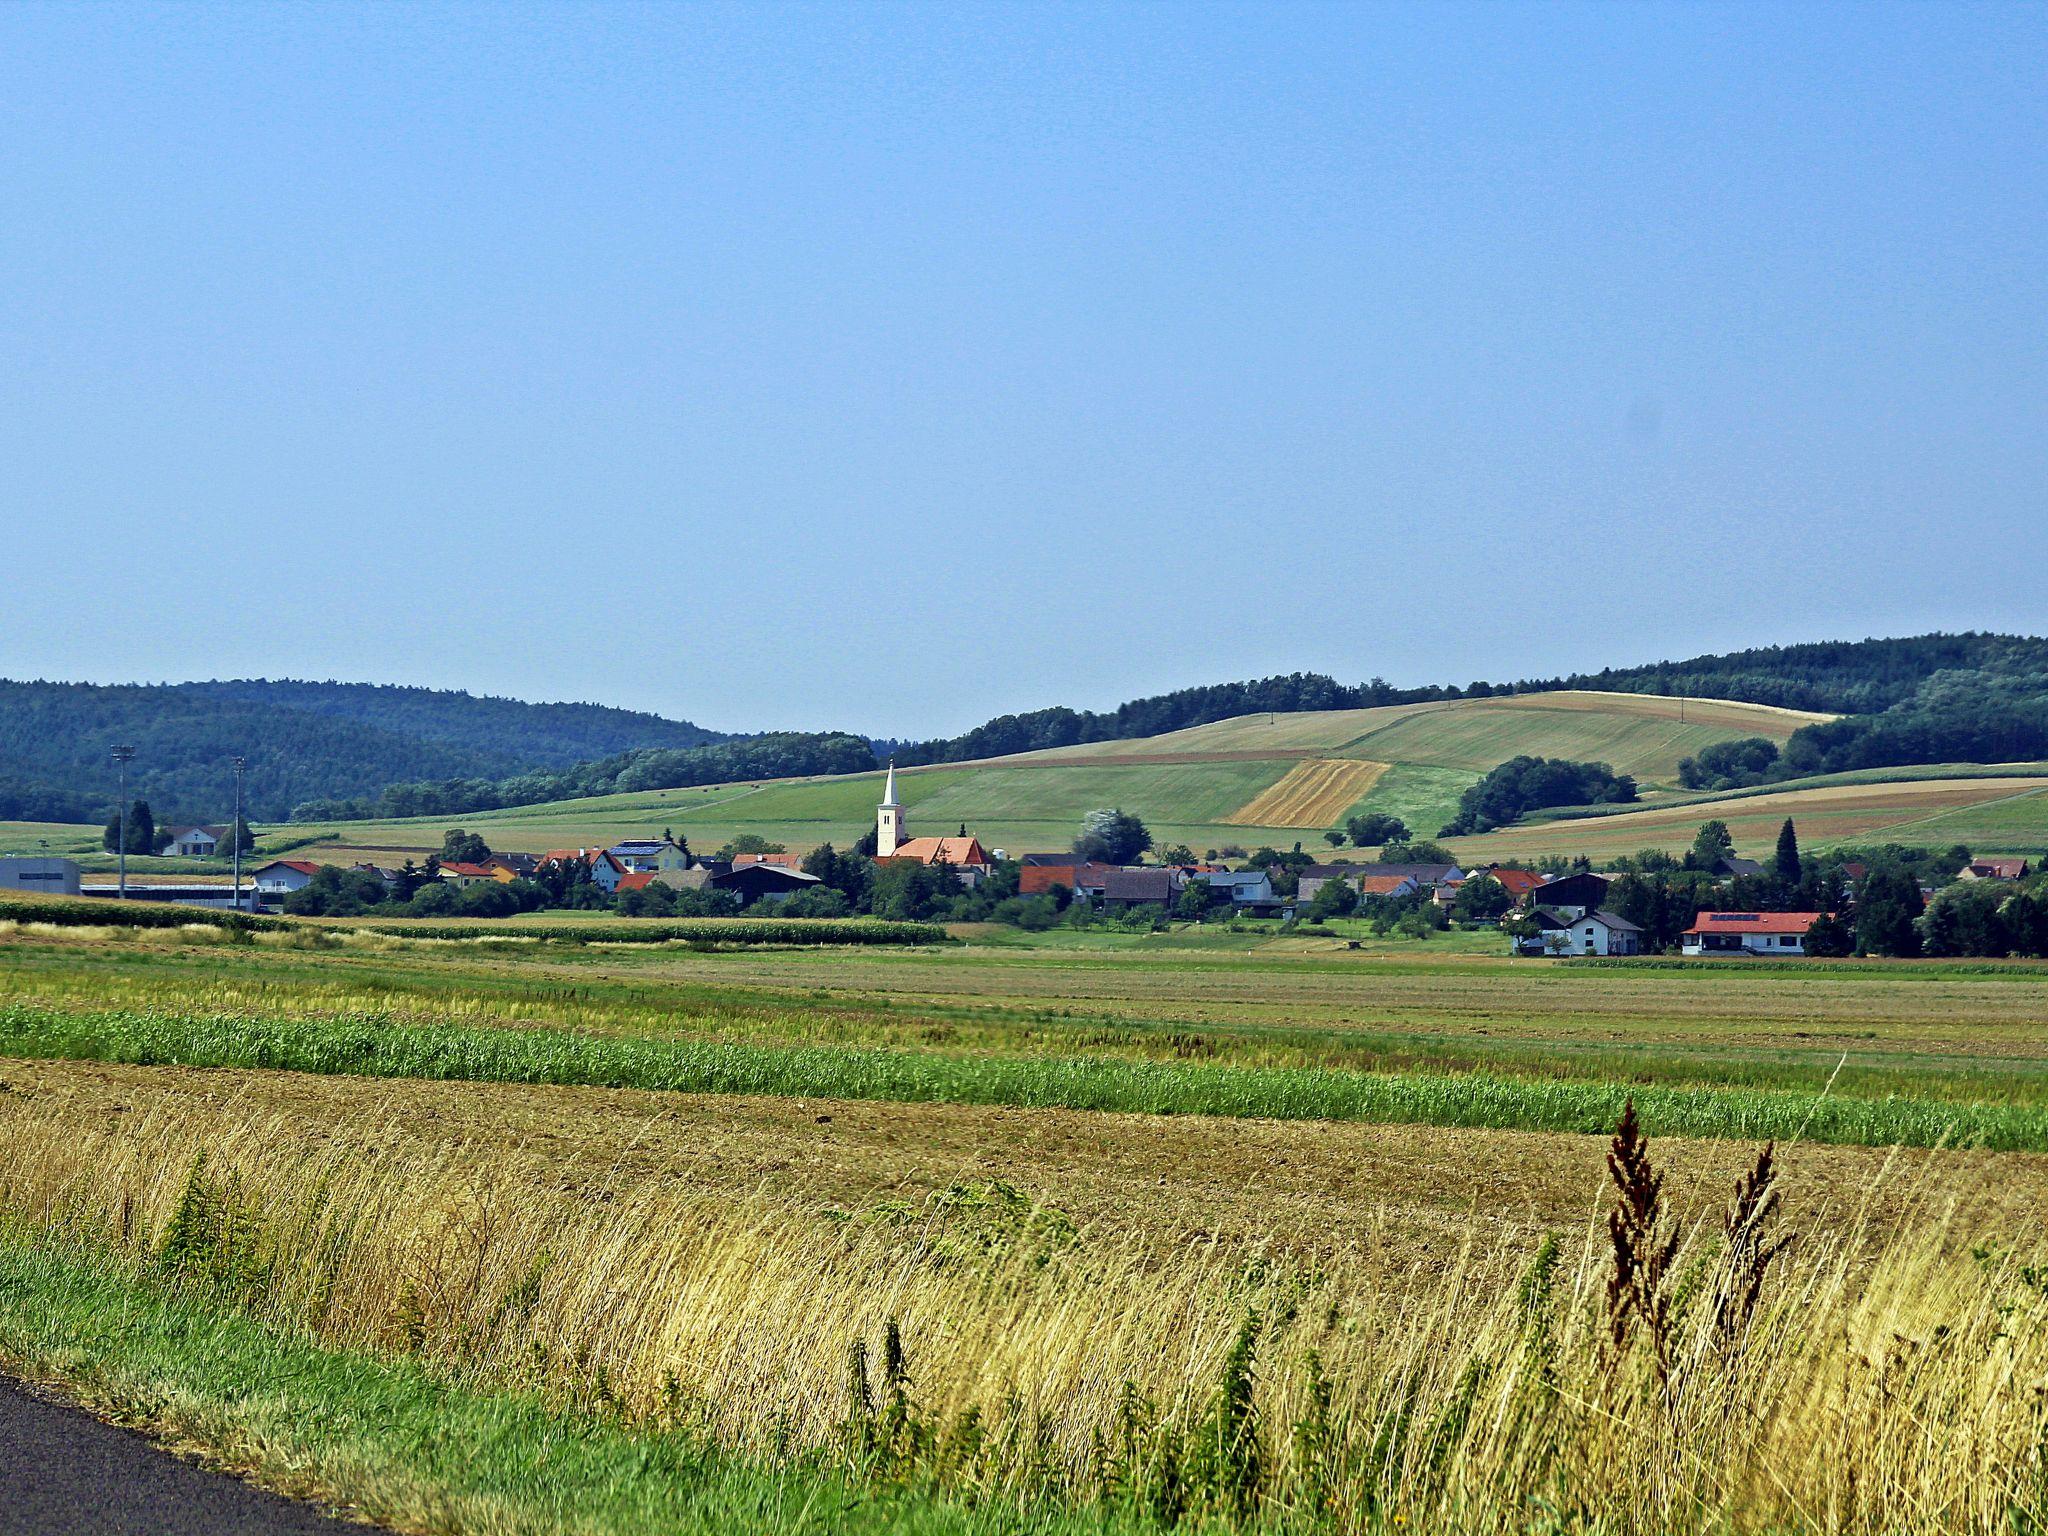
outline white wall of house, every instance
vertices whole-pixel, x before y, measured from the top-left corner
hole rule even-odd
[[[1681,953],[1690,956],[1710,956],[1720,954],[1744,954],[1786,956],[1804,956],[1804,935],[1792,934],[1721,934],[1713,935],[1719,938],[1737,938],[1740,942],[1739,950],[1719,945],[1708,947],[1702,935],[1682,942]]]
[[[174,856],[185,857],[210,857],[218,850],[219,840],[201,829],[191,829],[180,835],[170,844],[167,851]]]

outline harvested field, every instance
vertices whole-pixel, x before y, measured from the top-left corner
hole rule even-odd
[[[1230,824],[1249,826],[1301,826],[1334,825],[1352,805],[1362,798],[1388,769],[1387,764],[1370,760],[1329,758],[1305,760],[1244,806],[1224,819]]]
[[[1728,825],[1740,853],[1767,854],[1784,819],[1793,818],[1804,847],[1893,841],[1931,846],[1965,843],[1981,853],[2033,851],[2048,845],[2048,784],[2038,777],[1989,776],[1842,784],[1620,813],[1531,823],[1476,837],[1449,840],[1449,845],[1468,858],[1504,859],[1550,853],[1601,858],[1652,847],[1682,852],[1703,820],[1720,819]]]

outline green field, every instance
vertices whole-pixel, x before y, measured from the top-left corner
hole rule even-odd
[[[1800,1512],[1855,1493],[1880,1529],[1995,1530],[1972,1510],[1904,1521],[1954,1488],[1955,1403],[1987,1404],[1970,1488],[2009,1526],[2033,1519],[2037,1404],[2001,1386],[2048,1370],[2038,1217],[2048,1190],[2048,965],[1510,962],[1490,935],[1366,943],[1230,932],[981,934],[886,952],[631,946],[439,937],[446,925],[278,925],[256,930],[0,926],[0,1356],[121,1418],[273,1484],[409,1528],[493,1536],[514,1531],[1045,1531],[1498,1532],[1533,1505],[1595,1489],[1600,1507],[1543,1529],[1699,1535],[1800,1528]],[[1772,1137],[1781,1174],[1769,1229],[1799,1238],[1766,1278],[1750,1350],[1716,1346],[1720,1302],[1683,1314],[1688,1418],[1676,1434],[1646,1346],[1612,1343],[1605,1153],[1629,1100],[1651,1136],[1685,1297],[1731,1295],[1720,1267],[1727,1193]],[[1810,1410],[1894,1338],[1925,1340],[1912,1366],[1817,1431]],[[1866,1441],[1920,1470],[1870,1491]]]

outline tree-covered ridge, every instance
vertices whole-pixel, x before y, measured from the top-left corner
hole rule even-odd
[[[600,795],[786,777],[847,774],[872,770],[877,764],[868,741],[846,733],[773,733],[674,750],[640,750],[558,771],[535,771],[497,780],[462,778],[392,784],[373,795],[308,801],[294,808],[294,820],[309,821],[461,814]]]
[[[256,820],[280,820],[304,800],[358,795],[396,781],[509,776],[529,769],[564,766],[605,751],[643,745],[698,746],[714,734],[685,723],[585,705],[533,705],[428,690],[333,684],[224,683],[127,686],[0,680],[0,818],[101,821],[117,799],[117,780],[107,755],[117,743],[136,747],[129,771],[130,794],[148,799],[167,821],[219,821],[231,814],[234,792],[233,757],[246,758],[245,809]]]
[[[1709,697],[1842,714],[1881,712],[1910,699],[1923,684],[1942,672],[1981,673],[1991,677],[2031,681],[2031,692],[2048,691],[2048,638],[1967,632],[1853,641],[1833,641],[1771,647],[1578,674],[1569,677],[1513,685],[1520,691],[1569,688]]]
[[[1362,708],[1465,697],[1484,697],[1502,690],[1488,684],[1400,689],[1378,678],[1350,686],[1318,673],[1294,673],[1249,681],[1192,687],[1126,702],[1109,711],[1081,711],[1060,707],[998,717],[956,737],[909,743],[881,742],[877,746],[904,764],[955,762],[1088,743],[1153,736],[1244,715]]]

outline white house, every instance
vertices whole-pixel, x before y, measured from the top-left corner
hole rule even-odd
[[[213,857],[230,838],[230,829],[225,826],[183,826],[171,828],[171,840],[164,851],[168,855],[178,857]]]
[[[79,866],[69,859],[50,857],[0,857],[0,889],[46,894],[77,895],[81,892]]]
[[[1691,956],[1741,954],[1784,956],[1803,956],[1807,932],[1824,914],[1813,912],[1788,912],[1774,913],[1701,911],[1694,925],[1682,935],[1681,953]]]
[[[314,862],[302,860],[277,860],[258,868],[251,876],[255,890],[259,898],[275,900],[309,885],[321,866]]]
[[[633,839],[614,845],[605,851],[628,873],[650,872],[660,869],[663,851],[671,846],[661,839]]]
[[[1641,952],[1641,929],[1635,924],[1606,909],[1584,910],[1538,906],[1533,913],[1540,930],[1535,937],[1517,941],[1517,951],[1524,954],[1618,956],[1632,956]]]

